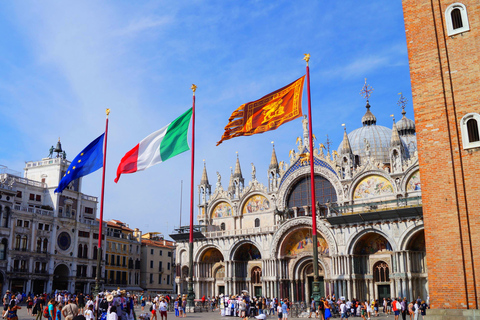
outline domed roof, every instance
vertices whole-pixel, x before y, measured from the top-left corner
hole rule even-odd
[[[374,124],[372,125],[367,125],[352,131],[348,135],[348,136],[353,154],[360,156],[360,162],[363,164],[366,158],[367,150],[365,140],[368,141],[370,157],[372,157],[377,161],[384,163],[389,162],[389,154],[390,142],[392,134],[392,130],[386,127]],[[339,149],[342,148],[340,144]]]
[[[353,154],[360,156],[360,162],[361,164],[365,163],[367,154],[367,148],[365,141],[368,141],[369,156],[382,163],[389,163],[389,151],[392,134],[392,130],[386,127],[376,125],[376,118],[370,110],[370,106],[368,100],[366,106],[367,110],[365,114],[362,118],[363,127],[354,130],[348,134],[348,138],[351,148]],[[342,150],[343,142],[342,142],[337,150]]]
[[[404,136],[408,134],[415,134],[415,122],[412,120],[407,118],[406,115],[405,109],[403,109],[402,114],[403,115],[402,119],[397,122],[396,125],[400,135]]]

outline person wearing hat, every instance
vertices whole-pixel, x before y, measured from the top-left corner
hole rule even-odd
[[[106,317],[109,305],[105,294],[102,292],[99,293],[98,305],[98,309],[97,307],[98,313],[98,318],[101,319],[106,319]]]
[[[5,311],[7,310],[11,300],[11,295],[10,290],[7,290],[3,298],[4,310]]]

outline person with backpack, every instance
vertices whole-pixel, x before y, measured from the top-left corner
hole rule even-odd
[[[47,306],[45,308],[43,313],[45,318],[47,318],[50,320],[56,320],[56,307],[57,303],[53,297],[49,302]]]
[[[71,300],[66,302],[68,303],[63,307],[61,311],[63,316],[64,316],[65,320],[73,320],[73,318],[79,314],[79,309],[75,302],[75,300],[71,299]]]

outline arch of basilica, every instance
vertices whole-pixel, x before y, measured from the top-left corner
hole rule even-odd
[[[317,232],[318,236],[319,268],[322,296],[335,293],[337,297],[344,296],[350,299],[378,299],[401,296],[409,299],[428,296],[425,245],[422,214],[421,191],[414,122],[407,118],[404,110],[402,119],[392,124],[392,129],[377,125],[367,99],[367,110],[362,119],[362,127],[349,133],[345,130],[342,142],[336,151],[331,152],[321,143],[314,150]],[[288,298],[294,301],[309,301],[312,292],[313,270],[312,213],[310,209],[310,175],[307,121],[303,118],[303,135],[297,139],[295,149],[290,151],[288,161],[278,162],[276,152],[273,148],[268,171],[268,186],[258,183],[253,163],[251,179],[246,186],[238,157],[227,189],[222,187],[219,174],[213,194],[205,166],[199,188],[199,221],[202,236],[194,240],[193,282],[196,297],[217,295],[221,293],[236,294],[246,290],[256,296]],[[177,281],[179,293],[187,293],[188,259],[188,242],[179,241],[176,250]]]

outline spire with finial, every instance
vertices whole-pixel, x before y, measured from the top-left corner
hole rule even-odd
[[[371,96],[371,92],[374,90],[371,86],[367,84],[367,78],[365,78],[365,83],[360,93],[366,100],[366,106],[367,110],[365,114],[362,118],[362,123],[364,126],[375,125],[376,123],[376,118],[370,110],[369,97]]]
[[[201,184],[197,187],[199,188],[200,204],[205,204],[207,201],[211,194],[211,186],[208,179],[205,159],[203,160],[204,166],[200,183]]]
[[[346,154],[352,154],[352,151],[348,136],[345,124],[341,124],[344,128],[344,133],[341,150],[339,150],[341,154],[345,155]]]
[[[278,170],[279,168],[276,154],[273,140],[272,142],[272,152],[271,161],[269,166],[269,170]]]
[[[235,192],[234,180],[234,176],[233,171],[231,166],[230,168],[231,172],[228,188],[228,192],[233,195]]]
[[[200,183],[202,185],[209,185],[208,177],[206,167],[206,163],[204,159],[203,161],[204,165],[203,169],[202,176]]]
[[[237,151],[237,156],[235,168],[233,175],[234,178],[238,178],[243,180],[243,178],[241,168],[240,166],[238,153]]]
[[[405,108],[408,101],[403,95],[401,92],[399,93],[400,97],[397,103],[402,109],[402,119],[397,122],[397,126],[400,136],[410,135],[414,135],[415,133],[415,122],[412,120],[407,118]]]
[[[402,144],[397,128],[395,121],[394,115],[392,113],[391,117],[393,118],[393,123],[391,141],[391,147],[402,146]]]

